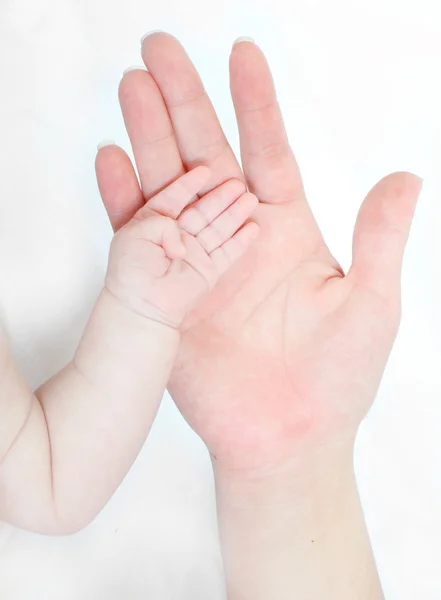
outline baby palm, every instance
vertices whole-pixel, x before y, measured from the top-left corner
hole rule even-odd
[[[151,199],[146,205],[139,209],[132,219],[116,233],[111,246],[109,266],[106,278],[106,287],[117,298],[136,312],[175,327],[179,327],[184,317],[197,301],[213,287],[222,273],[243,253],[258,228],[252,221],[241,227],[257,204],[256,196],[244,192],[244,185],[239,181],[230,181],[208,194],[190,207],[186,207],[211,174],[207,167],[199,167],[185,175]]]

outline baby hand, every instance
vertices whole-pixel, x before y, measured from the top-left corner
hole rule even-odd
[[[193,198],[207,182],[210,175],[210,168],[200,165],[184,175],[148,201],[123,228],[116,233],[112,242],[105,285],[108,291],[127,307],[140,315],[178,328],[187,314],[202,296],[212,289],[220,277],[246,250],[251,242],[258,234],[258,225],[253,222],[245,222],[259,203],[257,197],[247,192],[244,183],[233,178],[191,204]]]

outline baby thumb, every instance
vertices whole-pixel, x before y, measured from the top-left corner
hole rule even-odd
[[[353,239],[353,255],[352,266],[347,276],[352,278],[362,286],[382,296],[386,296],[390,293],[399,289],[403,257],[418,198],[422,187],[422,180],[415,175],[407,172],[396,172],[385,177],[370,191],[360,209],[356,222]]]

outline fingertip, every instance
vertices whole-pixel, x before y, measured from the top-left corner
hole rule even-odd
[[[414,173],[410,173],[412,172],[408,173],[413,176],[416,180],[418,184],[418,185],[422,186],[424,182],[424,178]]]
[[[173,219],[169,217],[158,217],[159,221],[165,223],[164,228],[163,247],[168,258],[173,259],[182,259],[186,256],[187,250],[182,238],[182,233],[177,222]]]
[[[244,226],[242,229],[244,234],[245,242],[245,244],[249,244],[258,237],[260,233],[260,228],[259,226],[256,222],[252,221],[248,221]]]
[[[195,167],[180,177],[186,182],[186,186],[192,195],[200,192],[206,185],[210,179],[212,174],[212,170],[208,166],[204,165],[200,165]]]
[[[421,192],[424,184],[424,179],[416,174],[412,173],[409,174],[414,178],[416,190],[418,194],[419,196]]]
[[[249,192],[247,192],[243,195],[247,196],[248,200],[254,204],[256,207],[259,203],[259,200],[257,196],[253,193]]]
[[[193,173],[197,173],[200,178],[204,180],[208,180],[212,173],[212,172],[211,168],[206,165],[198,165],[193,169]]]
[[[177,243],[175,247],[167,252],[169,258],[172,259],[176,260],[180,260],[184,259],[187,253],[187,250],[184,244],[181,242],[182,243]]]
[[[233,43],[233,47],[240,43],[246,42],[254,44],[256,43],[254,38],[253,38],[249,36],[240,36],[242,37],[238,37]]]
[[[423,183],[423,179],[414,173],[406,171],[397,171],[386,176],[375,185],[373,189],[377,190],[380,189],[398,198],[409,195],[416,196],[420,193]]]
[[[246,185],[244,181],[238,178],[231,178],[226,180],[215,188],[206,194],[208,195],[213,192],[227,196],[231,200],[229,202],[236,201],[247,193],[247,189]]]
[[[393,178],[394,177],[404,178],[408,180],[408,182],[414,182],[416,186],[422,185],[423,179],[415,173],[408,171],[399,171],[392,174]]]
[[[175,222],[177,228],[178,238],[176,246],[177,250],[181,256],[185,256],[187,253],[187,248],[185,244],[184,245],[183,235],[186,235],[185,234],[180,228],[177,222]]]
[[[116,168],[121,164],[126,164],[126,152],[112,140],[104,140],[97,145],[97,150],[95,160],[95,166],[101,176],[101,171],[103,171],[108,179],[110,175],[113,180],[115,177],[115,172],[109,173],[110,168],[114,170]]]
[[[149,38],[155,35],[161,34],[161,35],[165,34],[166,35],[171,35],[164,31],[165,30],[155,29],[157,30],[152,30],[146,33],[141,37],[141,42],[140,40],[141,46],[143,46],[145,41]]]
[[[257,48],[258,46],[256,42],[253,38],[247,36],[243,36],[236,39],[233,43],[230,52],[230,58],[236,54],[240,54],[243,52],[253,51],[253,48]]]
[[[110,146],[114,146],[116,145],[114,140],[106,139],[97,144],[97,151],[98,153],[105,148],[109,147]]]
[[[248,223],[249,233],[251,239],[255,239],[259,236],[260,232],[260,228],[258,224],[257,223],[252,221]]]
[[[130,66],[123,71],[123,77],[127,75],[129,73],[139,71],[144,71],[145,73],[146,69],[145,66],[135,65],[131,66]]]
[[[228,180],[222,185],[230,185],[234,191],[238,196],[238,197],[247,193],[247,187],[245,181],[242,179],[237,178],[233,178]]]
[[[130,101],[133,97],[137,98],[139,84],[143,85],[146,79],[149,80],[149,73],[146,67],[138,66],[133,66],[125,70],[119,82],[118,89],[118,99],[123,106],[125,102]]]

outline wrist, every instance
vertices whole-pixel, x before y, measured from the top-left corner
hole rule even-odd
[[[219,465],[214,465],[220,534],[224,560],[229,600],[266,600],[270,598],[277,600],[315,600],[321,598],[332,600],[348,600],[356,597],[362,600],[384,600],[364,519],[353,467],[353,444],[343,444],[306,453],[300,458],[265,472],[242,473],[226,471]]]
[[[110,297],[123,309],[135,316],[136,318],[145,320],[146,322],[157,323],[160,325],[173,329],[179,332],[185,315],[181,317],[175,316],[172,318],[156,307],[143,300],[127,297],[114,292],[111,285],[108,285],[107,279],[101,295],[105,295]]]
[[[139,311],[134,307],[122,300],[105,286],[102,290],[98,298],[95,306],[95,310],[113,315],[113,323],[122,326],[129,336],[133,332],[139,333],[145,332],[150,335],[170,337],[173,339],[180,336],[179,326],[168,322],[167,320],[153,315],[153,310],[151,316],[146,312]]]
[[[140,315],[128,308],[104,288],[100,293],[74,357],[73,364],[78,370],[84,374],[94,373],[103,385],[109,379],[108,375],[109,365],[114,365],[118,372],[126,374],[123,379],[127,389],[136,384],[137,380],[144,382],[144,375],[149,370],[147,366],[151,361],[154,353],[155,359],[168,374],[171,369],[179,346],[180,335],[178,330],[167,325]]]
[[[312,499],[329,504],[334,501],[339,502],[339,497],[346,494],[349,489],[356,487],[353,459],[354,447],[353,439],[340,443],[335,443],[330,446],[305,449],[300,455],[274,467],[250,471],[234,471],[226,468],[212,456],[212,461],[219,501],[230,502],[238,507],[243,504],[250,508],[250,502],[257,507],[269,509],[273,506],[300,504],[303,502],[310,503]],[[327,493],[323,495],[325,488]]]

